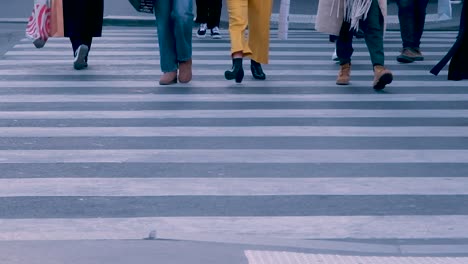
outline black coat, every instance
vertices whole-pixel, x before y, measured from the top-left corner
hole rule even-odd
[[[64,22],[64,33],[65,37],[100,37],[102,33],[103,16],[104,4],[104,0],[63,0]]]
[[[457,80],[468,79],[468,67],[465,66],[468,61],[468,6],[467,1],[464,1],[463,6],[460,24],[459,34],[455,43],[444,58],[431,70],[431,73],[437,75],[444,66],[451,60],[450,63],[448,73],[448,80]]]

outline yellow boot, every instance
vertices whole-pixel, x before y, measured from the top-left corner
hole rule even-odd
[[[393,80],[393,76],[390,70],[386,69],[384,66],[380,65],[376,65],[375,67],[374,65],[374,75],[373,88],[376,90],[380,90],[384,89],[386,85],[391,83]]]

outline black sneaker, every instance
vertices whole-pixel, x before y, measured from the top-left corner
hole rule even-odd
[[[211,37],[214,39],[221,39],[222,37],[221,35],[218,27],[215,27],[211,29]]]
[[[205,23],[200,23],[199,28],[197,32],[197,37],[202,38],[204,38],[206,35],[207,28],[207,24]]]

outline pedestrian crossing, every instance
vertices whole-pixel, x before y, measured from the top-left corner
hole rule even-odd
[[[377,239],[417,241],[443,239],[460,243],[468,240],[468,83],[447,81],[447,69],[437,77],[430,75],[429,70],[445,53],[455,40],[456,32],[425,32],[421,42],[425,61],[407,65],[395,62],[401,42],[399,32],[387,32],[385,41],[388,67],[393,71],[396,80],[382,92],[372,90],[372,68],[363,40],[356,40],[351,85],[346,87],[334,85],[338,67],[331,59],[334,48],[327,36],[306,30],[291,30],[288,40],[277,40],[276,31],[272,31],[270,64],[265,66],[267,81],[256,81],[250,75],[246,59],[246,76],[242,84],[226,81],[222,73],[230,67],[228,35],[221,40],[193,38],[194,79],[192,83],[163,87],[156,84],[160,76],[157,37],[153,28],[110,28],[104,28],[103,37],[95,40],[90,54],[88,70],[73,71],[71,46],[66,39],[50,39],[45,48],[37,51],[27,40],[22,40],[0,58],[0,240],[142,239],[152,230],[157,230],[158,237],[215,241],[241,241],[250,237],[283,240],[307,240],[312,239],[373,241]]]

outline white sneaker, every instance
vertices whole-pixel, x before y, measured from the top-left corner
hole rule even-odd
[[[202,38],[204,38],[206,35],[207,28],[207,24],[205,23],[201,23],[199,26],[199,28],[197,32],[197,37]]]
[[[86,68],[88,65],[86,59],[88,55],[89,49],[89,47],[85,45],[80,45],[76,51],[75,53],[74,64],[74,69],[79,70]]]
[[[218,27],[215,27],[211,29],[211,37],[214,39],[221,39],[222,37],[220,33],[220,31]]]
[[[336,49],[335,49],[333,54],[332,55],[332,60],[336,62],[340,61],[339,60],[339,58],[338,58]]]

